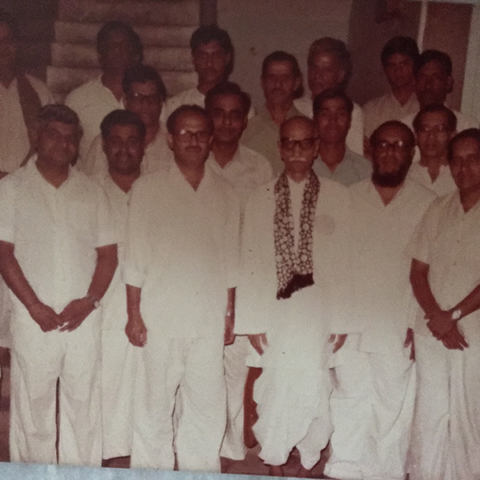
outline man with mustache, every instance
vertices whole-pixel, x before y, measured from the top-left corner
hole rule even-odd
[[[295,107],[293,101],[300,96],[303,91],[302,78],[298,62],[294,56],[284,51],[275,51],[265,58],[262,65],[261,84],[265,98],[265,103],[259,110],[258,114],[250,120],[242,138],[242,143],[265,156],[270,161],[275,175],[283,171],[283,163],[280,156],[277,145],[279,130],[282,123],[287,119],[301,114]]]
[[[342,185],[327,179],[319,179],[311,168],[318,151],[315,124],[310,118],[295,116],[282,123],[278,146],[285,170],[275,180],[256,190],[247,204],[242,238],[241,275],[237,298],[236,334],[249,336],[250,342],[260,357],[261,375],[255,382],[254,393],[259,418],[253,428],[261,448],[260,457],[269,467],[269,475],[282,476],[284,466],[294,446],[300,451],[301,463],[298,476],[308,476],[320,458],[320,452],[327,444],[332,431],[329,409],[331,385],[328,361],[332,348],[328,341],[335,342],[335,349],[340,347],[345,335],[331,338],[331,334],[344,334],[349,332],[348,289],[350,206],[348,192]]]
[[[331,400],[333,431],[331,440],[332,454],[326,465],[325,473],[333,478],[367,479],[379,478],[404,480],[405,467],[414,402],[414,379],[412,375],[412,308],[414,301],[409,281],[410,260],[404,252],[416,225],[435,196],[429,190],[406,176],[412,162],[415,143],[413,134],[407,126],[397,121],[389,121],[377,128],[371,136],[373,172],[371,177],[350,186],[354,216],[352,235],[354,239],[351,278],[353,282],[353,314],[360,333],[349,335],[345,345],[335,356],[334,365],[336,384]]]

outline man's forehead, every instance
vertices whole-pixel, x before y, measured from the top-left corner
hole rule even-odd
[[[182,113],[177,117],[175,126],[177,131],[186,128],[195,128],[199,130],[204,129],[208,129],[208,120],[204,116],[199,113],[192,111],[187,111]]]
[[[469,155],[480,156],[480,142],[477,138],[467,137],[458,140],[452,144],[452,150],[453,156],[458,156]]]
[[[347,105],[345,99],[344,99],[340,97],[333,97],[335,98],[330,98],[325,100],[321,103],[320,110],[320,111],[337,110],[341,109],[342,110],[346,110],[347,112]]]
[[[436,111],[438,112],[427,112],[422,115],[420,119],[420,124],[423,125],[446,125],[448,122],[448,120],[446,112]]]
[[[293,75],[293,68],[292,63],[286,60],[272,60],[266,68],[266,75],[282,74],[286,74]]]
[[[395,125],[388,125],[390,126],[380,127],[376,135],[377,142],[378,141],[386,139],[392,140],[391,139],[407,140],[408,136],[408,132],[403,128],[399,126]]]
[[[218,51],[220,50],[226,53],[226,50],[219,44],[217,40],[214,39],[206,43],[202,43],[198,46],[194,52],[195,53],[199,51],[208,52]]]
[[[445,69],[439,61],[434,59],[428,62],[419,69],[417,75],[424,74],[430,74],[439,73],[444,76],[447,76],[447,73]]]
[[[216,95],[212,98],[211,105],[212,108],[231,109],[242,109],[242,101],[238,95],[229,93],[221,94]]]
[[[296,137],[298,139],[303,138],[307,138],[313,136],[315,129],[313,125],[306,119],[295,119],[286,122],[282,127],[279,135],[290,138]]]
[[[133,93],[143,93],[147,92],[158,93],[157,87],[155,83],[150,80],[148,80],[144,82],[132,82],[131,84],[130,91]]]
[[[134,136],[140,136],[140,134],[137,126],[133,124],[117,124],[112,126],[109,132],[108,138],[116,136],[123,136],[127,137]]]

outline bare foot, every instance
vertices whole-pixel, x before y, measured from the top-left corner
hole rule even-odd
[[[284,475],[283,469],[282,466],[278,466],[270,465],[269,468],[269,476],[283,477]]]
[[[312,471],[311,469],[309,470],[304,467],[303,466],[301,464],[295,476],[299,478],[312,478]]]

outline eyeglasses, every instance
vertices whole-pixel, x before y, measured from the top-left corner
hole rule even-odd
[[[375,143],[374,148],[379,151],[382,152],[387,152],[390,148],[391,146],[395,152],[399,153],[405,151],[407,147],[407,143],[405,141],[401,140],[397,140],[393,142],[389,142],[385,140],[380,140]]]
[[[282,148],[288,151],[294,150],[297,145],[299,145],[301,150],[305,151],[311,149],[314,144],[316,139],[313,137],[305,138],[300,140],[296,140],[285,137],[281,137],[280,142]]]
[[[175,134],[179,141],[183,143],[189,143],[195,138],[198,143],[208,143],[211,137],[211,133],[209,131],[203,130],[195,132],[190,131],[185,129],[183,129]]]

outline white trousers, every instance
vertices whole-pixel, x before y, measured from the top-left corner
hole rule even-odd
[[[220,448],[226,425],[226,402],[225,383],[223,371],[223,338],[168,339],[150,329],[147,335],[147,344],[143,347],[137,360],[137,370],[134,400],[134,432],[131,463],[133,467],[173,470],[175,462],[175,452],[179,470],[194,470],[220,472]],[[174,436],[173,417],[176,396],[178,388],[182,406]]]
[[[224,354],[224,359],[225,377],[227,393],[227,423],[226,430],[221,449],[221,456],[235,460],[244,460],[246,453],[246,448],[244,444],[244,406],[243,402],[246,378],[248,373],[248,368],[246,364],[246,360],[249,353],[249,341],[247,336],[237,336],[233,344],[225,347]]]
[[[11,405],[10,410],[10,459],[15,462],[40,463],[57,463],[56,442],[57,431],[56,422],[56,402],[57,380],[59,380],[59,431],[58,462],[64,464],[95,466],[101,466],[100,338],[100,328],[98,312],[93,312],[74,332],[51,331],[45,334],[30,317],[18,321],[17,317],[12,323]]]
[[[469,346],[464,351],[448,349],[432,336],[416,335],[417,380],[418,384],[410,456],[410,480],[469,480],[480,479],[480,332],[475,335],[466,335]]]
[[[136,362],[135,358],[139,352],[129,341],[124,330],[109,329],[102,331],[102,413],[103,430],[102,453],[102,458],[106,459],[130,455],[131,451],[133,435],[133,394]]]
[[[325,475],[344,480],[404,480],[406,472],[406,461],[413,411],[415,388],[415,379],[412,362],[406,356],[359,352],[355,350],[344,350],[342,354],[342,361],[334,368],[335,385],[331,400],[331,408],[334,431],[331,440],[332,454],[325,468]]]

